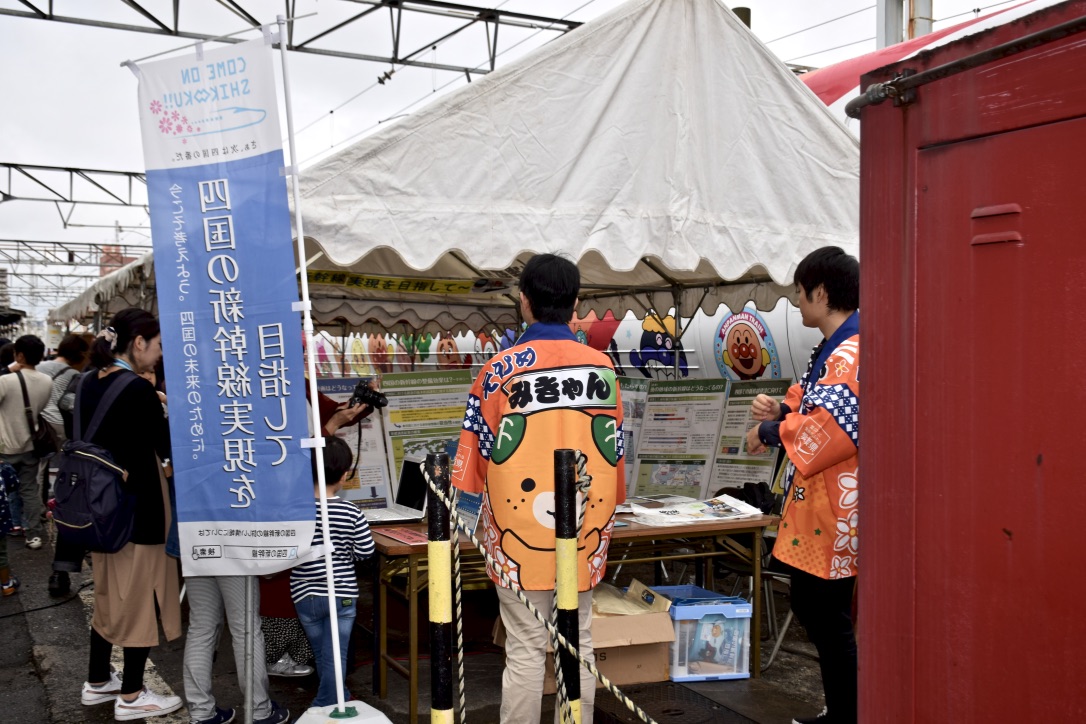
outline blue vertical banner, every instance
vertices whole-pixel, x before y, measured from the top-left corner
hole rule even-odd
[[[271,46],[261,39],[216,50],[138,66],[140,116],[146,165],[183,569],[185,576],[265,574],[289,568],[309,554],[316,521],[309,451],[299,446],[308,433],[300,314],[291,307],[298,295]]]

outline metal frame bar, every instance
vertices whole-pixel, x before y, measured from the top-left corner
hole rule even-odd
[[[579,21],[535,15],[436,0],[335,0],[339,2],[369,7],[348,20],[336,22],[300,43],[294,43],[293,23],[287,33],[287,49],[291,51],[389,64],[411,66],[469,74],[474,73],[485,74],[496,66],[498,26],[503,25],[539,30],[550,30],[561,34],[580,27]],[[227,38],[181,29],[181,0],[173,0],[173,24],[163,21],[135,0],[119,0],[123,4],[136,12],[151,24],[145,25],[101,21],[95,18],[55,14],[51,4],[46,12],[26,0],[19,1],[30,10],[0,8],[0,15],[58,22],[110,29],[170,36],[195,40],[229,43],[243,42],[242,38]],[[380,9],[389,8],[392,20],[390,28],[393,52],[391,56],[379,56],[333,49],[311,47],[312,43]],[[490,69],[451,64],[435,63],[414,59],[420,52],[464,31],[479,22],[485,22],[488,31],[485,40]],[[467,19],[468,23],[424,45],[412,54],[400,58],[400,41],[404,11],[418,15],[432,15],[453,19]],[[217,0],[220,4],[253,27],[260,26],[260,21],[237,0]],[[286,8],[290,12],[297,3],[286,0]],[[492,22],[495,29],[492,37],[489,31]],[[287,17],[294,17],[293,11]]]

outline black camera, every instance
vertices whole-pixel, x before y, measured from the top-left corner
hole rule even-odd
[[[352,408],[361,404],[369,405],[377,410],[386,407],[388,403],[387,397],[379,391],[370,388],[368,380],[359,380],[348,403],[348,407]]]

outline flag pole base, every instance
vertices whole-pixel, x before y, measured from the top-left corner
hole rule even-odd
[[[339,709],[338,705],[334,705],[310,708],[297,720],[296,724],[337,724],[342,721],[351,724],[391,724],[390,720],[380,711],[362,702],[356,701],[346,702],[344,709]]]

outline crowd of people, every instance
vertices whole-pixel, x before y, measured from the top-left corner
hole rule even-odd
[[[625,499],[623,416],[615,370],[609,357],[580,343],[568,327],[580,292],[580,273],[570,260],[542,253],[527,262],[519,280],[521,311],[528,327],[499,363],[484,365],[468,398],[452,479],[454,487],[484,495],[477,531],[484,544],[507,638],[500,721],[518,724],[539,722],[549,634],[518,600],[517,590],[543,612],[552,609],[556,576],[553,449],[581,450],[588,486],[580,492],[590,501],[579,535],[576,578],[580,653],[592,657],[592,590],[604,576],[616,505]],[[6,545],[11,532],[24,536],[27,548],[42,548],[42,466],[31,442],[36,419],[56,427],[60,437],[72,436],[71,416],[84,431],[100,406],[109,406],[92,436],[127,473],[125,488],[135,499],[135,523],[130,541],[114,553],[90,553],[95,587],[88,678],[81,691],[84,705],[113,702],[116,720],[135,720],[178,710],[182,698],[148,691],[142,678],[150,647],[157,645],[159,624],[169,641],[182,635],[167,416],[162,390],[160,323],[149,312],[127,308],[89,345],[89,371],[77,376],[88,350],[88,340],[66,336],[54,361],[42,363],[44,344],[34,336],[19,337],[10,347],[11,360],[0,365],[0,477],[7,494],[0,497],[0,555],[0,582],[7,597],[20,585],[8,566]],[[853,617],[858,555],[859,264],[834,246],[810,253],[798,266],[795,278],[803,324],[823,332],[804,377],[780,401],[760,394],[753,404],[746,449],[755,454],[770,445],[784,448],[789,465],[781,527],[773,555],[791,578],[792,607],[818,650],[827,706],[817,716],[794,719],[795,724],[853,724],[856,720],[856,646]],[[342,406],[322,396],[318,404],[326,441],[323,466],[338,626],[332,626],[325,561],[309,561],[261,582],[261,618],[253,611],[256,658],[252,696],[254,721],[264,724],[287,722],[290,713],[269,698],[268,673],[291,676],[319,673],[315,707],[337,703],[336,667],[344,677],[359,592],[353,564],[374,554],[374,545],[363,511],[337,496],[353,465],[351,449],[332,433],[363,418],[371,408]],[[211,663],[224,622],[230,626],[236,662],[244,660],[245,576],[185,577],[189,610],[183,681],[192,723],[227,724],[237,717],[233,708],[219,706],[212,691]],[[68,592],[68,573],[79,570],[86,552],[59,537],[50,592]],[[592,724],[595,681],[582,667],[580,721]],[[322,542],[319,478],[314,455],[315,544]],[[109,666],[112,646],[124,648],[120,675]]]
[[[227,724],[237,717],[236,708],[219,706],[212,691],[211,667],[224,622],[230,626],[236,662],[244,661],[246,576],[189,576],[181,579],[166,400],[163,390],[161,337],[158,320],[149,312],[131,307],[116,314],[98,337],[65,336],[54,359],[42,362],[46,346],[36,335],[0,342],[0,359],[10,351],[11,359],[0,364],[0,577],[4,597],[16,594],[20,582],[8,566],[7,541],[22,539],[31,551],[43,548],[44,504],[50,491],[49,458],[36,452],[32,440],[38,425],[50,424],[58,446],[74,436],[104,448],[124,474],[123,490],[132,498],[132,529],[128,541],[116,552],[89,551],[58,532],[49,591],[56,597],[70,593],[70,573],[79,572],[89,556],[94,584],[94,607],[90,629],[88,673],[80,701],[88,706],[112,702],[116,721],[131,721],[175,712],[186,703],[181,697],[156,692],[144,686],[144,672],[151,648],[159,644],[159,627],[168,641],[182,636],[181,584],[183,580],[189,612],[183,671],[185,697],[192,723]],[[321,395],[318,403],[327,443],[324,476],[329,507],[339,627],[331,631],[323,560],[305,564],[267,580],[261,577],[257,604],[250,622],[254,631],[253,720],[259,724],[280,724],[289,720],[290,712],[269,697],[268,674],[296,677],[317,672],[320,685],[312,705],[323,706],[337,702],[330,636],[339,636],[343,677],[358,592],[353,565],[373,554],[373,542],[363,513],[336,495],[354,463],[351,449],[333,433],[342,426],[355,424],[373,410],[366,405],[347,408]],[[321,538],[315,455],[312,479],[318,543]],[[123,649],[123,669],[117,673],[110,664],[114,645]],[[249,682],[239,677],[243,692]]]

